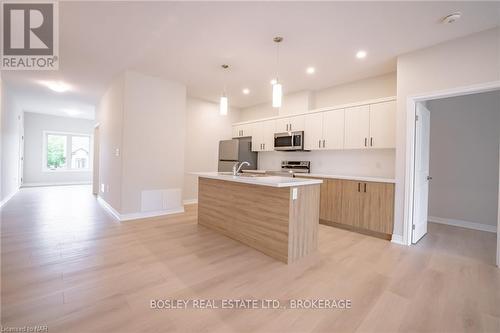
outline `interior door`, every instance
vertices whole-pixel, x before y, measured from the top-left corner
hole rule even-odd
[[[344,139],[345,117],[345,112],[344,108],[339,110],[336,110],[325,112],[323,118],[323,139],[325,140],[324,149],[344,149]]]
[[[418,102],[416,106],[415,145],[415,168],[414,193],[412,243],[416,243],[427,233],[428,211],[429,177],[429,161],[430,139],[430,111],[422,104]]]
[[[369,112],[370,110],[368,105],[362,106],[349,108],[345,109],[345,149],[360,149],[368,147],[369,127]]]
[[[396,126],[396,102],[394,101],[379,103],[370,105],[370,133],[369,146],[372,148],[395,148]]]
[[[320,113],[316,113],[310,114],[305,116],[304,144],[304,149],[309,150],[317,150],[322,149],[323,119],[323,113],[319,112]]]

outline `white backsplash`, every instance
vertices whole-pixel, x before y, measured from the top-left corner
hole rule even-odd
[[[343,175],[350,176],[360,176],[390,178],[395,178],[395,149],[375,149],[371,150],[340,150],[300,152],[258,152],[258,168],[262,170],[280,170],[282,160],[300,160],[311,161],[311,173]]]

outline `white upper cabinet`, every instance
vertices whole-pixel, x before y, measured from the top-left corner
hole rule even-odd
[[[338,109],[340,110],[335,110],[310,114],[305,116],[304,145],[306,150],[339,149],[343,149],[344,143],[344,109]]]
[[[253,124],[252,137],[252,151],[274,151],[274,136],[276,129],[276,120],[268,120],[266,121],[258,122]]]
[[[297,131],[304,131],[304,150],[365,149],[388,148],[395,148],[396,116],[396,101],[391,100],[381,102],[375,101],[371,104],[360,105],[343,109],[323,110],[318,110],[311,113],[269,120],[263,120],[248,124],[234,125],[232,134],[234,138],[252,136],[252,151],[274,151],[274,134],[279,133]]]
[[[396,102],[394,101],[379,103],[370,105],[370,131],[369,146],[372,148],[395,148],[396,112]]]
[[[253,125],[255,124],[251,123],[250,124],[234,125],[232,129],[232,137],[235,138],[252,136]]]
[[[370,123],[370,107],[367,105],[363,106],[355,107],[345,109],[345,136],[344,149],[359,149],[368,147],[368,142],[370,131],[369,125]]]
[[[323,115],[323,149],[343,149],[344,145],[345,109],[340,109],[338,110],[327,111]]]
[[[279,133],[291,131],[303,131],[305,126],[305,116],[303,115],[298,115],[300,116],[296,116],[285,118],[280,118],[276,120],[276,132]]]
[[[304,150],[317,150],[322,149],[323,131],[323,113],[315,113],[309,114],[305,116],[304,143]]]

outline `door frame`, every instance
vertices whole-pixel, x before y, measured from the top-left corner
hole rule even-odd
[[[99,177],[100,171],[99,167],[100,161],[100,123],[96,123],[94,126],[93,140],[92,145],[93,143],[92,151],[93,149],[92,166],[92,193],[95,195],[99,195],[99,190],[100,186],[99,182],[100,176]]]
[[[500,90],[500,81],[493,81],[485,83],[466,86],[450,89],[431,92],[410,96],[406,99],[406,141],[404,189],[404,205],[403,244],[411,246],[411,236],[413,221],[414,187],[415,170],[414,166],[415,160],[415,127],[416,103],[432,100],[450,97],[461,96],[492,91]],[[500,238],[497,242],[497,267],[500,262]],[[500,226],[500,210],[498,225]],[[498,238],[498,230],[497,232],[497,240]]]

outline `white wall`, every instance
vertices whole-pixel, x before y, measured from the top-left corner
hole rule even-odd
[[[388,74],[379,76],[356,81],[316,91],[314,95],[315,97],[315,108],[321,108],[338,105],[353,103],[359,101],[369,100],[384,97],[396,96],[396,73],[390,73]]]
[[[44,131],[77,133],[93,135],[94,121],[90,120],[56,116],[36,113],[24,112],[24,119],[24,185],[35,185],[38,183],[48,183],[52,184],[63,183],[80,183],[85,182],[90,183],[91,179],[91,171],[42,171],[43,163],[43,153]]]
[[[300,152],[259,152],[258,157],[259,169],[268,170],[280,170],[282,160],[306,160],[311,161],[311,173],[330,174],[337,175],[393,178],[394,174],[395,156],[394,149],[381,149],[379,150],[358,150],[322,151]]]
[[[279,109],[272,107],[271,102],[257,105],[250,107],[241,109],[239,121],[248,121],[277,116],[307,112],[308,110],[346,104],[380,98],[387,97],[391,97],[396,95],[396,73],[391,73],[384,75],[360,80],[315,91],[303,91],[285,95],[283,99],[283,107]]]
[[[396,160],[396,190],[394,234],[402,236],[403,232],[404,208],[404,182],[406,163],[406,111],[408,97],[414,95],[421,95],[437,91],[461,87],[476,84],[500,80],[500,57],[499,53],[500,29],[496,28],[400,56],[397,61],[397,137]]]
[[[117,150],[121,152],[122,148],[124,89],[125,76],[122,75],[114,80],[101,99],[97,108],[97,117],[99,125],[100,138],[99,165],[99,181],[100,185],[99,194],[106,202],[119,212],[121,211],[121,193],[122,171],[122,161],[121,154],[116,154]]]
[[[232,134],[231,128],[231,124],[238,121],[239,117],[239,110],[235,108],[230,109],[227,116],[221,116],[219,113],[219,108],[218,104],[208,102],[193,98],[188,98],[186,112],[186,123],[185,168],[186,172],[184,180],[184,187],[183,200],[193,200],[197,199],[197,177],[189,174],[190,172],[211,171],[217,171],[218,165],[218,145],[220,140],[226,139],[230,139]]]
[[[114,81],[106,93],[101,99],[98,110],[100,137],[100,148],[99,163],[100,183],[104,185],[105,191],[98,194],[120,214],[132,214],[149,211],[159,211],[181,209],[182,189],[184,184],[185,118],[186,87],[174,82],[140,74],[135,72],[128,71]],[[164,204],[170,208],[165,209]]]
[[[496,226],[497,220],[498,175],[499,169],[498,143],[500,138],[500,92],[491,92],[430,101],[426,104],[431,112],[430,133],[430,174],[433,178],[430,183],[429,198],[429,216],[448,219],[452,219]]]
[[[172,190],[179,191],[179,200],[182,200],[182,190],[184,183],[185,122],[186,112],[186,87],[178,83],[133,72],[125,72],[125,91],[123,127],[123,161],[122,178],[122,213],[133,213],[141,210],[141,192],[153,190]]]
[[[20,139],[22,128],[22,111],[17,102],[15,96],[12,91],[4,81],[2,87],[1,142],[2,146],[1,153],[1,182],[2,186],[1,191],[0,201],[5,200],[17,191],[19,187],[20,177],[19,167],[20,151]]]

